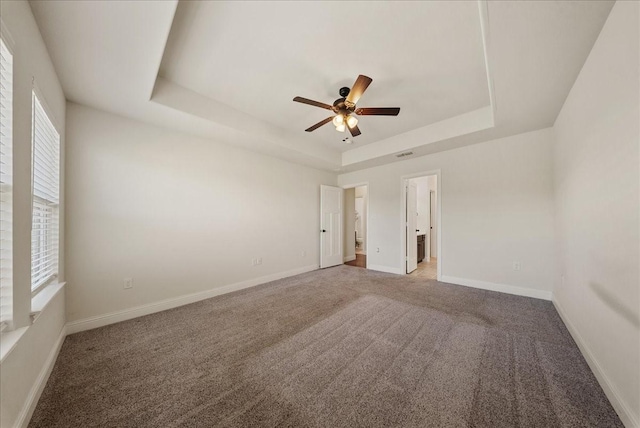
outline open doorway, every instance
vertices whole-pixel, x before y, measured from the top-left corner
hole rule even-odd
[[[439,200],[439,172],[424,175],[408,177],[403,179],[404,196],[403,201],[403,236],[404,240],[403,257],[405,269],[405,273],[414,277],[437,281],[440,276],[439,229],[440,218]]]
[[[367,252],[368,236],[367,232],[368,220],[368,185],[360,185],[353,187],[344,189],[344,234],[343,238],[344,248],[344,262],[346,265],[367,268]]]

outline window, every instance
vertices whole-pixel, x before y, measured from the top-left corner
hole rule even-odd
[[[32,129],[33,151],[33,190],[32,213],[31,276],[31,290],[35,291],[56,276],[58,272],[59,212],[59,159],[60,139],[59,135],[45,111],[34,91],[33,96],[33,118]]]
[[[12,321],[12,297],[13,293],[12,272],[12,136],[13,79],[12,81],[13,68],[12,55],[2,39],[0,39],[0,332]]]

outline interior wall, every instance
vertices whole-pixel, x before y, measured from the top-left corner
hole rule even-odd
[[[67,107],[67,221],[71,226],[67,232],[67,317],[72,321],[115,312],[259,278],[272,278],[277,274],[318,268],[319,248],[320,184],[336,185],[336,174],[297,165],[242,149],[169,131],[79,105],[70,103]],[[133,289],[123,289],[123,278],[133,278]],[[254,267],[252,259],[261,259],[262,263]]]
[[[552,166],[551,153],[554,132],[549,128],[426,156],[340,175],[337,180],[341,186],[364,182],[369,182],[369,245],[368,264],[374,269],[402,274],[402,213],[402,176],[441,170],[441,264],[443,280],[488,288],[514,290],[537,297],[550,298],[553,278],[553,243],[554,239]],[[513,261],[520,262],[521,270],[514,270]]]
[[[355,238],[354,240],[355,232],[355,188],[351,188],[347,189],[344,189],[343,195],[344,201],[343,207],[344,207],[343,217],[344,227],[343,248],[344,260],[347,261],[355,260]]]
[[[9,427],[28,421],[31,400],[39,397],[39,376],[46,382],[48,357],[56,353],[65,324],[64,292],[58,293],[34,322],[30,320],[31,302],[30,275],[31,271],[31,170],[32,93],[34,82],[47,108],[47,112],[60,133],[61,141],[61,171],[64,171],[65,99],[54,68],[42,39],[28,2],[9,2],[1,1],[0,8],[3,37],[10,37],[7,43],[13,54],[13,245],[14,320],[17,328],[14,332],[0,336],[0,341],[4,344],[8,335],[19,335],[19,340],[0,363],[0,404],[0,426]],[[64,241],[61,230],[59,279],[64,281]],[[64,181],[61,177],[61,229],[64,221]]]
[[[639,2],[616,2],[556,121],[555,172],[558,266],[554,290],[555,303],[573,330],[574,335],[617,411],[628,427],[640,426],[640,229],[640,182],[639,39]]]

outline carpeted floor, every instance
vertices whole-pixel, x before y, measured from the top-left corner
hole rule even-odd
[[[550,302],[341,266],[293,277],[175,309],[67,337],[50,378],[29,427],[432,427],[623,427]]]

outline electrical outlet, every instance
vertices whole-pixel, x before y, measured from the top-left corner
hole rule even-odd
[[[380,253],[380,248],[378,247],[376,247],[376,252],[379,253]]]
[[[131,278],[124,278],[123,281],[123,288],[125,289],[129,289],[133,288],[133,279]]]
[[[301,257],[306,257],[306,252],[307,251],[303,250],[301,252]]]
[[[520,271],[522,267],[522,266],[521,262],[515,261],[513,263],[513,270],[516,271]]]
[[[252,266],[256,266],[257,264],[257,260],[256,258],[252,258],[251,263]]]
[[[257,259],[257,265],[262,265],[262,259],[261,257]]]

